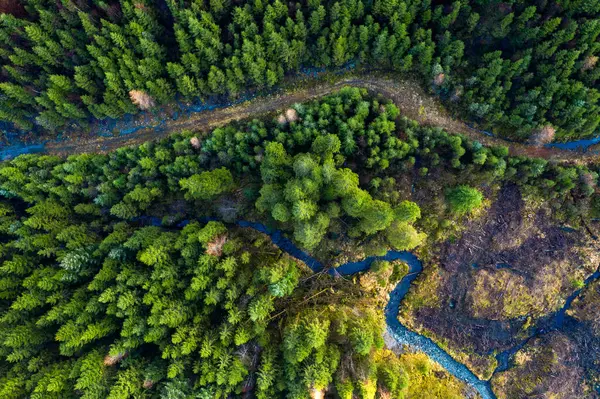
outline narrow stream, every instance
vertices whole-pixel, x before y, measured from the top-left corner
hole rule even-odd
[[[552,314],[541,319],[537,327],[535,327],[530,335],[514,346],[496,355],[498,365],[493,373],[506,371],[510,366],[510,362],[513,356],[531,340],[538,337],[553,331],[559,330],[563,327],[565,320],[568,315],[566,315],[567,310],[571,307],[573,301],[577,298],[584,288],[594,281],[600,278],[600,269],[599,269],[585,279],[583,287],[576,290],[568,296],[564,304],[559,310]]]
[[[127,114],[120,119],[114,119],[108,118],[94,121],[93,134],[97,137],[104,137],[125,136],[132,135],[142,129],[152,129],[158,134],[167,129],[167,121],[175,121],[184,116],[189,117],[194,114],[237,105],[254,98],[255,94],[250,92],[233,101],[217,96],[210,98],[204,102],[198,99],[186,105],[178,101],[171,105],[177,106],[177,111],[170,113],[166,111],[167,105],[157,110],[143,111],[135,115]],[[10,159],[23,154],[46,153],[46,144],[55,143],[68,142],[60,137],[44,141],[40,136],[37,142],[31,143],[26,143],[21,140],[21,133],[17,131],[10,131],[0,128],[0,132],[8,138],[8,145],[0,146],[0,161]],[[77,141],[75,137],[72,141]]]
[[[423,270],[422,262],[410,252],[389,250],[384,256],[374,256],[355,262],[349,262],[327,271],[332,275],[349,275],[368,270],[374,261],[379,260],[391,261],[396,260],[402,260],[410,267],[407,274],[396,286],[390,294],[390,298],[385,308],[385,315],[388,332],[398,343],[406,345],[423,352],[430,358],[439,364],[451,374],[471,386],[485,399],[497,399],[488,380],[481,380],[464,365],[456,360],[437,344],[429,338],[410,330],[400,323],[398,319],[398,313],[403,299],[408,292],[411,284]],[[541,324],[547,327],[536,327],[530,336],[507,350],[497,354],[498,365],[493,373],[505,371],[509,368],[513,355],[525,346],[531,339],[562,328],[565,321],[566,312],[585,287],[594,281],[600,278],[600,269],[585,279],[583,287],[572,292],[558,311],[543,319]],[[313,272],[320,272],[324,267],[321,263],[299,248],[278,230],[272,230],[257,222],[239,221],[235,223],[241,227],[249,227],[266,234],[270,236],[274,244],[289,255],[302,261],[310,267]]]
[[[214,96],[203,102],[197,99],[191,103],[184,104],[176,100],[173,104],[169,104],[156,110],[143,111],[135,115],[127,114],[119,119],[108,118],[100,120],[92,120],[94,134],[99,137],[110,137],[131,135],[142,129],[152,129],[159,133],[168,128],[167,122],[176,120],[183,115],[188,117],[194,114],[216,109],[225,108],[256,98],[257,92],[249,91],[239,98],[232,101],[222,96]],[[35,143],[26,143],[21,140],[23,132],[11,129],[9,124],[0,121],[0,133],[8,138],[8,145],[0,145],[0,161],[11,159],[21,154],[40,153],[45,152],[47,143],[59,143],[64,140],[60,137],[50,140],[43,140],[40,136]],[[572,151],[585,152],[591,147],[600,143],[600,135],[595,137],[562,143],[553,143],[545,144],[545,147]],[[303,68],[298,72],[298,76],[315,77],[326,70],[322,68]],[[464,123],[470,128],[486,136],[497,137],[494,133],[476,128],[472,123]],[[339,74],[354,68],[354,63],[350,63],[332,72]],[[178,110],[174,112],[167,112],[167,109],[175,106]],[[277,87],[273,89],[266,93],[277,92]]]
[[[409,346],[424,353],[430,358],[439,364],[451,374],[471,386],[485,399],[497,399],[488,380],[481,380],[464,365],[456,360],[437,344],[429,338],[410,330],[400,323],[397,317],[401,303],[410,288],[411,284],[423,270],[422,262],[410,252],[389,250],[384,256],[372,256],[356,262],[348,262],[337,267],[329,269],[328,273],[333,276],[346,276],[355,274],[369,269],[374,261],[379,260],[393,261],[398,260],[404,261],[409,267],[408,273],[396,286],[390,294],[390,298],[385,308],[385,316],[388,332],[398,343]],[[510,362],[513,356],[528,343],[531,339],[562,328],[567,316],[566,312],[585,287],[594,281],[600,278],[600,268],[595,272],[586,278],[583,287],[572,292],[558,311],[540,320],[539,326],[534,328],[532,334],[514,346],[496,355],[498,364],[493,373],[506,371],[510,366]],[[299,248],[279,230],[273,230],[261,223],[241,220],[234,223],[243,228],[250,228],[268,235],[276,246],[289,255],[303,262],[315,273],[323,271],[325,266],[306,252]],[[143,216],[134,220],[157,226],[162,226],[162,220],[157,217]],[[175,226],[182,227],[188,224],[190,220],[184,220]],[[213,218],[202,218],[198,221],[205,222],[219,219]]]
[[[408,292],[411,284],[423,270],[422,262],[410,252],[389,250],[384,256],[373,256],[357,262],[349,262],[327,271],[332,275],[351,275],[361,271],[368,270],[374,261],[379,260],[391,261],[396,260],[402,260],[410,267],[407,274],[396,286],[390,294],[390,299],[385,308],[385,316],[388,332],[398,343],[409,346],[424,353],[431,359],[439,364],[451,374],[471,386],[485,399],[496,399],[489,382],[481,380],[470,371],[467,367],[456,360],[432,340],[408,329],[400,323],[397,317],[402,300]],[[262,223],[241,220],[234,223],[241,227],[251,228],[268,235],[276,246],[289,255],[303,262],[315,273],[324,270],[324,265],[306,252],[301,250],[290,240],[283,236],[282,231],[270,229]],[[156,226],[162,226],[162,219],[155,217],[142,217],[135,219]],[[189,223],[188,219],[177,224],[177,227],[182,227]],[[217,220],[213,218],[203,218],[199,221]]]
[[[575,140],[567,142],[562,142],[550,143],[544,144],[544,147],[551,148],[555,148],[563,150],[585,152],[591,147],[595,145],[600,144],[600,135],[591,138]],[[465,125],[483,135],[496,138],[500,138],[507,142],[517,143],[519,142],[505,138],[503,138],[498,136],[492,132],[480,129],[476,127],[471,123],[465,122]]]

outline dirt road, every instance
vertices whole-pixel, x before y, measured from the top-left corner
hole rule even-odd
[[[414,82],[378,76],[358,76],[356,77],[347,77],[333,83],[320,83],[310,88],[257,98],[241,104],[197,113],[174,120],[166,120],[159,129],[149,128],[142,129],[128,135],[111,137],[80,137],[71,141],[51,142],[46,145],[45,152],[53,154],[64,155],[88,152],[106,152],[118,147],[137,144],[150,140],[167,136],[172,133],[186,129],[201,131],[206,131],[231,122],[287,108],[293,104],[325,96],[345,86],[354,86],[368,89],[372,94],[380,94],[392,100],[398,107],[402,114],[425,125],[441,127],[452,133],[460,133],[487,145],[503,145],[508,147],[511,155],[538,157],[550,160],[563,161],[574,163],[587,163],[599,159],[600,155],[553,148],[538,147],[525,144],[509,142],[499,138],[488,136],[475,129],[468,127],[465,123],[450,116],[438,100],[427,94]]]

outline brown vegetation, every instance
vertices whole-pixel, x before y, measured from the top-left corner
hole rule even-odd
[[[73,137],[73,132],[63,132],[64,140],[48,143],[44,151],[54,155],[66,154],[70,155],[87,152],[106,152],[119,147],[147,141],[165,136],[174,132],[186,129],[207,130],[222,126],[232,121],[252,117],[298,103],[321,97],[348,85],[367,89],[371,92],[380,94],[391,99],[404,115],[425,125],[440,127],[451,133],[460,133],[489,146],[505,145],[509,147],[511,155],[537,157],[561,161],[585,163],[595,161],[600,157],[593,151],[582,153],[554,148],[536,147],[530,145],[508,142],[499,138],[486,136],[449,115],[435,98],[426,95],[415,82],[376,76],[361,76],[342,79],[334,83],[322,83],[317,86],[288,93],[282,96],[272,96],[255,100],[251,102],[212,111],[197,113],[187,118],[166,121],[166,127],[158,132],[154,128],[142,129],[133,134],[102,138],[92,137],[99,127],[93,127],[89,130],[90,136],[83,138],[78,130]]]
[[[549,265],[534,276],[533,280],[526,280],[524,276],[506,269],[483,269],[476,272],[474,278],[474,287],[468,292],[468,300],[473,316],[493,320],[503,320],[512,319],[523,316],[540,316],[549,310],[557,307],[564,277],[555,273],[553,265]]]
[[[19,0],[0,0],[0,14],[10,14],[16,17],[25,17],[27,14],[23,6]]]
[[[310,391],[310,395],[311,399],[323,399],[325,398],[325,394],[323,389],[319,389],[313,388]]]
[[[545,206],[534,205],[524,201],[517,186],[509,185],[501,189],[497,199],[482,217],[468,223],[459,240],[449,240],[434,254],[433,259],[440,266],[438,272],[429,271],[431,263],[426,264],[423,278],[419,277],[403,303],[402,321],[410,327],[434,336],[438,342],[444,342],[452,352],[462,358],[477,375],[488,377],[496,361],[488,354],[495,350],[502,351],[519,342],[524,327],[537,323],[535,319],[551,313],[563,304],[564,299],[574,290],[573,280],[581,280],[594,271],[600,262],[598,244],[583,230],[564,232]],[[427,274],[435,274],[440,281],[434,285]]]
[[[129,355],[126,353],[120,353],[116,355],[112,355],[108,354],[104,357],[104,362],[103,360],[104,365],[109,366],[113,366],[117,364],[122,360]]]
[[[145,379],[143,383],[143,388],[147,389],[151,389],[154,385],[154,381],[153,381],[149,379]]]
[[[597,281],[585,288],[585,292],[573,302],[572,308],[568,310],[568,315],[580,321],[589,323],[592,330],[596,336],[600,337],[600,281]]]
[[[582,69],[584,71],[592,69],[596,66],[597,63],[599,58],[596,56],[593,55],[586,57],[583,64]]]
[[[556,332],[533,340],[515,355],[515,365],[507,371],[496,374],[492,380],[493,389],[499,399],[528,398],[581,399],[590,397],[582,383],[583,371],[577,364],[577,359],[579,355],[575,346],[567,337]]]
[[[133,104],[137,106],[142,110],[147,110],[155,106],[155,101],[150,95],[143,91],[139,90],[132,90],[128,93]]]
[[[531,136],[530,141],[531,144],[537,146],[541,146],[545,144],[551,143],[554,139],[556,132],[555,128],[550,125],[546,125],[541,128],[534,131]]]
[[[201,142],[199,138],[195,136],[190,139],[190,143],[194,149],[200,149],[201,147]]]
[[[285,116],[288,122],[294,122],[298,120],[298,114],[296,110],[292,108],[286,109]]]
[[[214,238],[213,241],[212,241],[208,243],[206,253],[213,256],[217,256],[218,257],[222,255],[223,247],[227,241],[227,236],[228,235],[224,234]]]
[[[292,108],[288,108],[284,113],[278,115],[277,118],[277,122],[282,125],[288,123],[295,122],[299,119],[298,114],[296,110]]]

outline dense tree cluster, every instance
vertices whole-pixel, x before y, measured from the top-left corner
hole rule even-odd
[[[218,157],[221,163],[240,171],[255,170],[262,160],[265,150],[264,143],[272,141],[281,143],[288,152],[310,151],[315,139],[322,136],[332,134],[336,136],[340,143],[337,158],[352,156],[354,162],[360,162],[360,166],[370,169],[386,169],[391,161],[404,157],[415,143],[400,139],[396,133],[396,125],[395,120],[399,114],[398,108],[388,100],[383,102],[369,97],[366,90],[346,86],[337,93],[309,103],[295,105],[285,112],[293,115],[290,122],[283,114],[277,117],[277,123],[269,125],[263,121],[255,120],[243,127],[232,125],[215,129],[203,144],[203,151]]]
[[[404,162],[404,168],[416,166],[418,159],[419,172],[426,177],[430,172],[440,168],[448,168],[455,170],[460,186],[476,186],[510,182],[519,185],[524,193],[534,198],[543,198],[549,201],[550,206],[555,209],[555,216],[571,223],[575,223],[582,218],[589,219],[600,212],[600,193],[598,189],[600,168],[599,164],[582,165],[578,164],[566,165],[535,158],[509,156],[507,147],[485,147],[480,143],[458,135],[451,135],[439,128],[424,127],[413,121],[403,118],[398,127],[407,135],[418,138],[418,147],[413,149],[410,156]],[[459,208],[470,203],[469,209],[481,203],[480,195],[473,187],[463,187],[457,191],[455,187],[448,187],[447,197],[450,210],[454,209],[462,213]],[[456,208],[453,199],[452,192],[459,194],[460,190],[463,204]]]
[[[79,155],[63,159],[53,156],[26,155],[0,165],[0,396],[8,398],[142,398],[165,397],[224,398],[252,391],[258,398],[305,398],[334,384],[341,397],[373,398],[376,392],[397,397],[407,389],[407,379],[399,359],[382,351],[383,316],[369,297],[355,292],[356,302],[349,306],[340,304],[344,291],[299,280],[308,269],[270,245],[265,237],[250,230],[234,229],[214,221],[179,223],[183,220],[219,215],[221,197],[236,198],[234,190],[240,178],[248,178],[264,192],[289,174],[297,174],[296,183],[307,189],[331,173],[346,175],[347,188],[341,201],[343,208],[360,207],[363,200],[374,209],[372,218],[354,213],[363,236],[378,231],[382,208],[384,225],[393,219],[412,224],[420,214],[416,204],[405,204],[396,211],[358,186],[357,174],[343,167],[338,135],[321,133],[313,141],[314,156],[299,152],[287,153],[280,142],[263,140],[259,145],[266,149],[260,164],[248,177],[240,170],[217,165],[221,159],[195,147],[189,136],[174,136],[157,143],[147,143],[135,148],[123,148],[106,155]],[[148,215],[163,217],[161,226],[144,226]],[[326,99],[343,107],[348,92]],[[269,137],[279,125],[275,121],[264,125]],[[362,105],[348,101],[346,111],[351,114]],[[320,299],[307,302],[314,295]]]
[[[2,73],[0,77],[0,120],[12,122],[19,128],[61,129],[73,120],[83,123],[91,116],[117,118],[126,113],[173,101],[177,93],[185,98],[215,94],[236,95],[249,87],[268,88],[280,82],[285,74],[306,66],[339,67],[349,62],[413,73],[426,85],[479,122],[503,126],[503,133],[523,140],[535,129],[556,132],[559,137],[579,137],[593,134],[599,122],[598,81],[600,74],[598,37],[600,2],[587,0],[526,2],[514,0],[457,1],[443,4],[429,0],[345,0],[290,3],[277,0],[258,0],[244,3],[195,0],[156,2],[146,0],[72,1],[25,0],[22,5],[8,4],[0,19]]]
[[[308,287],[297,287],[303,269],[292,259],[272,247],[264,237],[251,231],[230,229],[218,222],[192,223],[177,232],[154,227],[139,227],[123,222],[106,225],[97,222],[86,228],[81,218],[66,220],[58,207],[48,218],[55,222],[39,226],[41,215],[34,209],[17,219],[7,203],[3,202],[2,233],[9,241],[2,244],[0,343],[0,393],[3,398],[184,398],[224,398],[251,390],[260,398],[306,398],[311,389],[322,390],[336,379],[345,392],[362,389],[392,391],[398,396],[407,385],[397,361],[378,362],[383,324],[382,315],[369,308],[330,307],[326,305],[294,306]],[[366,373],[364,379],[351,366],[355,362]],[[286,315],[282,320],[276,319],[281,310],[284,299]],[[22,240],[39,244],[25,246]]]
[[[435,231],[438,215],[426,215],[397,188],[395,179],[408,172],[425,178],[436,170],[454,170],[465,179],[448,191],[448,212],[468,210],[481,204],[482,195],[468,186],[510,181],[536,196],[550,199],[561,215],[571,221],[599,213],[597,166],[561,166],[541,160],[509,157],[505,148],[487,148],[473,141],[400,118],[394,105],[368,97],[364,91],[349,89],[295,108],[285,117],[239,123],[215,130],[199,147],[198,138],[186,133],[101,155],[84,154],[63,158],[45,155],[25,155],[0,165],[0,398],[226,398],[252,392],[259,398],[306,398],[334,385],[341,398],[401,397],[408,382],[401,362],[382,348],[383,315],[376,311],[374,295],[357,292],[350,282],[305,278],[305,266],[283,254],[258,233],[229,227],[215,220],[234,208],[245,217],[260,217],[293,234],[298,244],[314,249],[335,224],[339,241],[375,243],[380,247],[412,248],[424,239],[423,231]],[[375,282],[401,273],[380,266]],[[162,218],[158,225],[146,226],[148,216]],[[353,303],[342,301],[352,295]]]
[[[301,153],[292,158],[286,152],[282,144],[273,142],[267,144],[264,158],[260,168],[263,184],[256,205],[260,212],[270,212],[274,219],[283,223],[290,222],[293,226],[295,239],[305,247],[311,249],[317,246],[322,240],[328,229],[331,219],[348,216],[348,234],[355,237],[368,236],[384,231],[389,238],[388,243],[399,250],[410,250],[419,245],[425,237],[417,232],[409,223],[415,223],[416,217],[400,221],[389,203],[371,198],[369,192],[359,187],[359,176],[350,169],[337,167],[344,161],[344,157],[333,158],[339,155],[341,144],[337,136],[331,134],[319,137],[312,143],[312,153]],[[396,239],[401,234],[405,234],[405,240]],[[416,203],[406,203],[411,205],[418,209]],[[397,213],[404,214],[403,207]]]
[[[394,104],[370,99],[365,90],[347,87],[335,94],[307,104],[297,104],[285,114],[294,114],[293,118],[278,118],[270,124],[255,120],[241,127],[233,125],[216,129],[203,144],[203,152],[209,157],[240,172],[246,172],[259,169],[263,184],[255,207],[262,213],[267,213],[276,221],[292,226],[295,238],[303,247],[311,249],[321,242],[333,219],[344,218],[349,235],[354,237],[371,236],[379,232],[388,238],[385,248],[390,245],[400,250],[411,250],[422,242],[426,236],[417,232],[412,225],[420,215],[418,205],[409,202],[417,212],[402,219],[405,206],[395,210],[389,202],[372,198],[368,191],[359,187],[359,176],[350,169],[343,167],[347,157],[361,168],[379,171],[387,169],[392,162],[406,156],[417,141],[404,141],[397,136],[395,120],[400,112]]]

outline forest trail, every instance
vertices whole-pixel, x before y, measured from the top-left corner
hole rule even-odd
[[[186,129],[197,131],[207,131],[231,122],[285,109],[295,103],[316,99],[336,91],[345,86],[353,86],[367,89],[371,94],[379,94],[392,100],[398,107],[403,115],[415,120],[424,125],[443,128],[451,133],[459,133],[488,146],[507,146],[511,155],[543,158],[549,160],[574,163],[586,163],[599,160],[600,154],[592,152],[580,152],[555,148],[540,147],[521,143],[510,142],[500,138],[489,136],[476,129],[467,126],[463,121],[453,118],[445,109],[438,100],[424,92],[417,83],[407,80],[400,80],[379,76],[359,76],[353,77],[346,77],[332,83],[326,82],[319,83],[312,87],[253,99],[240,104],[190,114],[175,120],[167,120],[150,127],[140,129],[130,134],[111,137],[79,137],[64,141],[47,142],[43,152],[59,155],[68,155],[80,153],[104,153],[119,147],[137,144],[147,141],[164,137]]]

